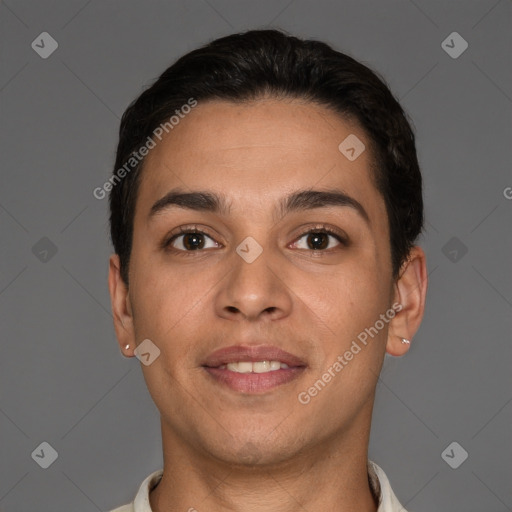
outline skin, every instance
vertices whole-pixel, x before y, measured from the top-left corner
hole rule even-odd
[[[366,461],[375,389],[385,352],[400,357],[410,348],[400,340],[414,338],[423,314],[427,284],[425,253],[414,246],[396,281],[392,276],[389,234],[385,204],[373,181],[369,138],[356,123],[346,121],[325,107],[293,99],[264,98],[243,105],[218,101],[200,103],[147,156],[136,206],[129,289],[121,279],[118,255],[110,257],[109,282],[116,334],[123,354],[133,358],[135,347],[148,337],[162,351],[150,366],[140,364],[150,393],[160,412],[164,461],[164,479],[149,495],[153,512],[185,511],[288,512],[306,510],[375,512],[377,508],[368,484]],[[308,365],[298,379],[257,395],[233,391],[214,382],[201,365],[208,354],[219,348],[237,344],[260,344],[261,340],[301,357]],[[352,207],[330,206],[280,215],[275,206],[283,196],[308,187],[317,190],[340,189],[360,203],[368,213],[369,223]],[[297,400],[298,393],[309,389],[365,329],[374,324],[397,301],[403,308],[306,406]],[[149,219],[150,206],[177,186],[185,192],[206,191],[224,195],[232,207],[227,215],[172,207]],[[192,224],[207,232],[204,249],[186,252],[183,235],[165,250],[159,245],[168,235]],[[307,231],[320,224],[343,230],[350,241],[346,246],[330,235],[327,249],[309,249]],[[350,162],[337,147],[350,134],[355,134],[368,148],[355,160]],[[249,235],[264,249],[256,260],[248,264],[234,250]]]

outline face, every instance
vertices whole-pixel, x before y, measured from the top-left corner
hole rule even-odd
[[[242,106],[220,101],[200,103],[150,152],[146,160],[136,206],[127,303],[132,316],[135,345],[149,338],[161,353],[150,365],[142,367],[148,388],[160,412],[164,429],[181,443],[227,461],[275,462],[319,447],[344,432],[356,431],[369,422],[376,382],[384,356],[388,325],[383,319],[395,300],[386,207],[372,180],[370,142],[358,124],[348,122],[324,107],[296,100],[262,99]],[[355,160],[347,158],[337,146],[352,133],[367,147]]]

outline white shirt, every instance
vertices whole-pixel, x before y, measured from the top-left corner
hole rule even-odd
[[[384,472],[378,465],[371,461],[368,461],[369,477],[370,484],[374,493],[378,498],[379,505],[377,512],[408,512],[401,505],[393,492],[388,479]],[[152,512],[149,500],[149,493],[160,481],[163,474],[163,470],[158,470],[148,476],[142,483],[137,493],[133,502],[115,509],[109,512]]]

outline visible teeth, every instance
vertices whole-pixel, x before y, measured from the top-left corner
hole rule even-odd
[[[282,364],[278,361],[270,361],[270,370],[276,370],[280,369],[281,365]],[[288,366],[283,363],[281,363],[285,366]]]
[[[253,367],[252,363],[250,362],[239,362],[237,366],[238,370],[238,372],[243,373],[249,373],[252,371]]]
[[[266,361],[250,362],[244,362],[246,361],[228,363],[226,366],[228,370],[240,373],[263,373],[271,371],[275,371],[283,368],[289,368],[289,366],[276,360],[271,361],[265,360]]]
[[[268,372],[270,369],[270,361],[264,361],[260,362],[255,362],[252,364],[254,373],[261,373]]]

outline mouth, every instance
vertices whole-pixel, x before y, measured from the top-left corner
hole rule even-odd
[[[262,393],[292,381],[301,375],[308,365],[298,357],[274,346],[263,345],[257,346],[246,346],[238,345],[220,349],[210,354],[202,366],[217,384],[228,387],[235,391],[254,394]]]

